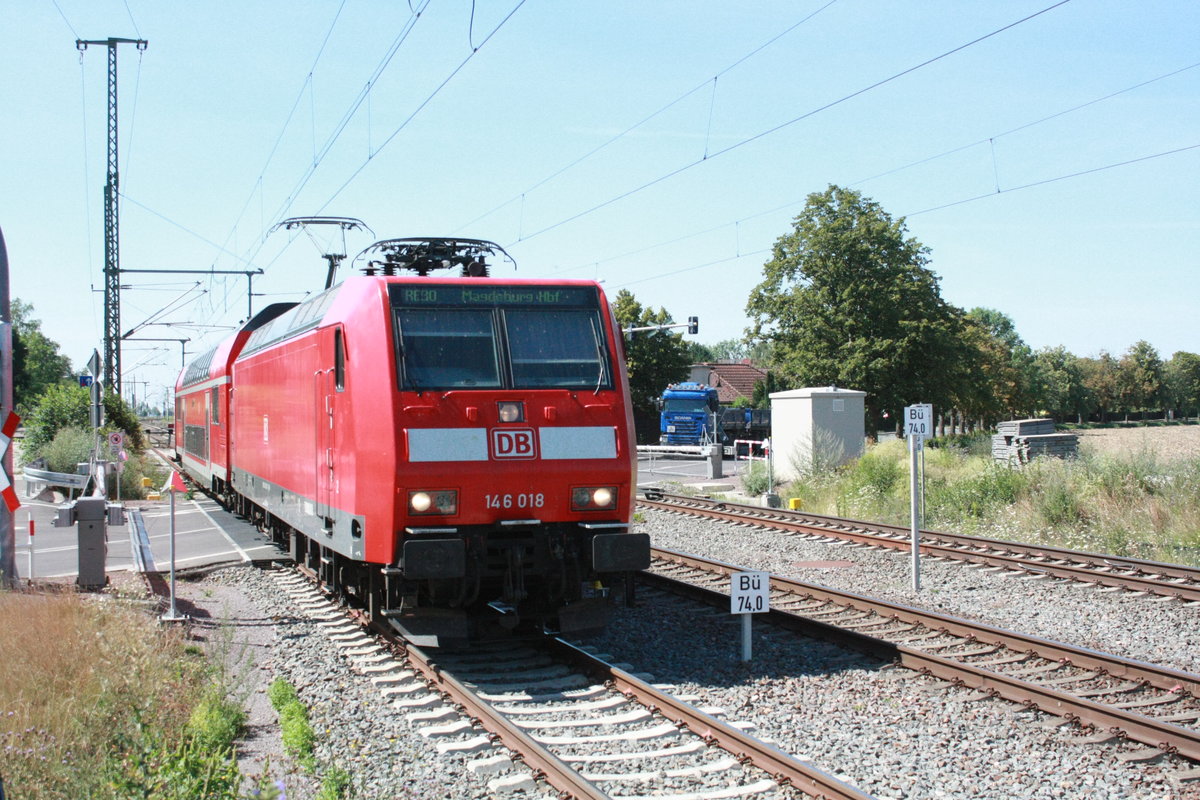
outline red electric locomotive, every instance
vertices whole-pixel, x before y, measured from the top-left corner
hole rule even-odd
[[[599,285],[588,281],[504,280],[488,277],[487,257],[504,253],[497,245],[477,240],[406,239],[381,242],[364,251],[365,271],[299,305],[269,307],[228,340],[184,370],[177,387],[180,462],[191,475],[289,545],[293,556],[419,644],[444,645],[485,638],[496,630],[552,630],[577,636],[604,627],[609,606],[608,591],[625,574],[649,565],[649,537],[629,532],[634,495],[635,445],[621,334]],[[458,268],[457,277],[430,277],[431,271]]]

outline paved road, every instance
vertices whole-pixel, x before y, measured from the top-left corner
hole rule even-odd
[[[225,511],[212,500],[198,495],[193,501],[177,497],[174,513],[175,563],[177,569],[273,558],[282,554],[264,536],[243,520]],[[59,503],[27,496],[23,480],[18,477],[16,487],[22,504],[15,514],[16,566],[20,579],[71,580],[79,571],[76,527],[60,528],[52,526]],[[127,508],[140,510],[148,537],[155,570],[165,572],[171,567],[172,517],[170,501],[165,498],[160,501],[137,501],[126,504]],[[110,526],[107,532],[106,571],[135,569],[133,524]],[[34,560],[30,564],[31,537]]]
[[[650,486],[661,486],[668,483],[697,484],[702,486],[710,484],[731,486],[740,489],[740,476],[745,469],[748,462],[729,459],[722,461],[722,478],[708,478],[708,460],[701,458],[676,456],[650,455],[639,453],[637,483],[640,489]]]

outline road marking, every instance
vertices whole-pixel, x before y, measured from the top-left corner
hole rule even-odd
[[[242,561],[247,562],[252,560],[248,554],[237,544],[200,504],[195,500],[191,500],[195,506],[209,521],[241,556]]]

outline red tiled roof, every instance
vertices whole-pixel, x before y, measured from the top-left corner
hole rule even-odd
[[[708,372],[707,383],[717,388],[719,403],[729,404],[739,397],[752,399],[755,384],[766,379],[767,372],[748,363],[706,363],[693,366],[707,368]]]

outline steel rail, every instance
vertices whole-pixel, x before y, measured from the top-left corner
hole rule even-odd
[[[1200,761],[1200,731],[1099,703],[1001,673],[901,645],[775,608],[769,613],[772,621],[790,627],[799,627],[814,637],[835,640],[881,658],[897,660],[905,666],[1039,709],[1063,718],[1109,730],[1118,730],[1131,739]],[[973,641],[997,645],[1068,665],[1098,671],[1113,676],[1142,682],[1168,692],[1186,692],[1194,698],[1200,695],[1200,675],[1137,661],[951,617],[772,575],[771,588],[787,593],[799,594],[873,612],[883,617],[917,624]],[[739,572],[741,568],[707,558],[654,548],[651,555],[663,561],[723,575]],[[638,577],[668,585],[686,587],[687,592],[717,606],[728,602],[728,594],[652,573],[644,573]]]
[[[922,554],[1028,573],[1120,588],[1200,603],[1200,570],[1184,566],[1110,556],[932,531],[923,531],[920,549]],[[907,551],[911,548],[908,529],[878,523],[802,514],[731,503],[661,494],[662,500],[639,499],[639,503],[661,510],[695,514],[737,523],[753,522],[799,533],[832,536],[863,544]],[[1194,585],[1166,582],[1155,577],[1099,571],[1103,569],[1136,569],[1145,573],[1192,581]],[[1035,557],[1072,561],[1096,566],[1074,566],[1029,560]],[[981,548],[991,550],[1005,550],[1012,554],[981,552]],[[932,540],[955,541],[960,545],[938,544]]]
[[[558,655],[571,661],[580,669],[600,677],[618,691],[679,726],[685,727],[706,741],[731,753],[740,761],[749,763],[771,775],[780,785],[790,785],[822,800],[868,800],[871,796],[787,754],[775,747],[745,734],[732,726],[722,722],[671,695],[661,691],[621,669],[601,660],[572,644],[556,638],[551,644]]]
[[[490,733],[518,756],[535,772],[557,790],[579,800],[610,800],[608,795],[549,751],[451,675],[441,669],[431,657],[419,648],[406,643],[398,643],[404,648],[410,663],[428,682],[464,708],[466,715],[481,722]]]

